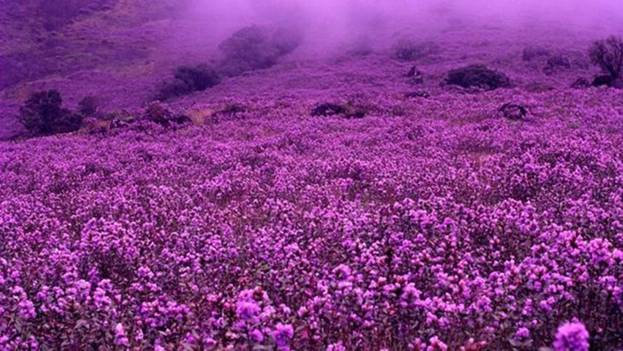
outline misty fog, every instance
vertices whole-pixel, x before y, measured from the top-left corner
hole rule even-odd
[[[336,46],[366,40],[377,46],[388,44],[387,38],[399,35],[407,28],[412,30],[413,35],[425,38],[445,30],[465,30],[485,26],[498,26],[516,30],[537,32],[551,29],[580,31],[586,28],[616,33],[622,30],[623,3],[616,0],[601,0],[589,1],[577,0],[555,1],[529,0],[507,1],[472,0],[394,0],[384,1],[362,0],[319,0],[315,1],[295,0],[192,0],[183,16],[188,16],[190,33],[178,33],[180,37],[214,44],[241,27],[251,24],[265,24],[282,26],[305,33],[307,48],[317,53],[328,53]]]

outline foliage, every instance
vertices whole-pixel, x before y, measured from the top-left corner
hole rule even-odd
[[[543,70],[545,74],[550,75],[554,73],[558,70],[571,69],[571,62],[569,58],[561,54],[552,56],[547,59],[546,65]]]
[[[20,121],[27,130],[33,135],[49,135],[74,131],[80,128],[82,120],[82,116],[74,113],[67,109],[62,108],[62,99],[60,93],[55,90],[51,90],[33,93],[20,109]]]
[[[219,48],[222,52],[224,56],[221,63],[219,71],[228,76],[235,76],[247,71],[269,68],[276,64],[281,57],[293,51],[299,46],[301,39],[300,34],[296,31],[279,28],[261,27],[263,26],[253,25],[241,29],[234,33],[231,37],[220,43]]]
[[[522,60],[525,61],[531,61],[537,58],[548,57],[551,55],[550,50],[547,49],[542,47],[537,47],[531,46],[523,49],[522,56]]]
[[[205,65],[189,66],[182,66],[177,68],[174,75],[175,79],[182,81],[193,91],[203,91],[210,87],[217,85],[220,81],[218,74],[214,69],[209,66],[204,64]]]
[[[418,42],[408,39],[402,39],[397,41],[392,49],[394,57],[399,60],[406,61],[414,61],[431,55],[438,52],[440,49],[438,45],[433,42]]]
[[[173,80],[162,83],[157,95],[156,98],[163,101],[182,96],[198,91],[203,91],[220,83],[220,76],[213,68],[204,64],[193,66],[181,66],[175,69]]]
[[[333,103],[323,103],[314,107],[314,108],[311,113],[312,116],[328,116],[340,114],[345,113],[346,109],[341,105]]]
[[[528,113],[528,109],[524,106],[519,104],[511,103],[506,103],[500,107],[499,111],[503,117],[507,119],[516,121],[525,119]]]
[[[594,42],[589,51],[589,55],[593,64],[599,66],[603,73],[610,77],[610,86],[620,79],[623,67],[623,38],[612,36],[606,39]]]
[[[145,109],[144,118],[147,120],[160,125],[167,127],[174,125],[187,124],[191,122],[191,118],[183,114],[176,113],[170,109],[167,105],[159,102],[153,102]]]
[[[82,98],[78,105],[78,112],[84,116],[92,116],[96,114],[98,110],[99,105],[98,100],[96,97],[92,96],[89,96]]]
[[[446,83],[452,85],[457,85],[466,88],[478,88],[486,90],[493,90],[498,88],[509,87],[510,85],[510,81],[507,76],[502,73],[492,70],[483,65],[471,65],[464,67],[455,69],[450,71],[447,76]]]
[[[314,107],[311,113],[312,116],[326,116],[341,115],[346,118],[362,118],[366,116],[369,112],[367,107],[359,104],[355,104],[351,102],[348,102],[343,104],[329,103],[322,103]]]

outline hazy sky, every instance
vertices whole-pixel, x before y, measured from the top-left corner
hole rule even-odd
[[[483,25],[506,25],[529,29],[539,24],[543,26],[553,23],[565,29],[578,30],[587,26],[603,26],[609,34],[623,35],[623,0],[189,0],[193,3],[189,13],[205,26],[200,32],[224,37],[243,26],[254,23],[265,24],[277,24],[303,30],[308,43],[323,43],[330,45],[364,37],[374,37],[398,32],[405,27],[418,28],[417,33],[432,33],[453,24],[462,23],[465,27]]]
[[[528,17],[547,19],[567,19],[575,21],[599,21],[612,16],[623,18],[623,1],[619,0],[195,0],[195,11],[230,17],[240,17],[257,16],[267,19],[283,19],[280,17],[303,16],[314,18],[320,23],[327,22],[331,24],[350,21],[354,17],[367,13],[372,13],[392,19],[448,14],[480,17],[495,16],[501,20]]]

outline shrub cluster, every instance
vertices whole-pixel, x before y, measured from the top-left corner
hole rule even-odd
[[[156,99],[164,101],[173,98],[189,94],[193,92],[205,90],[220,83],[220,77],[216,70],[208,65],[202,64],[194,66],[181,66],[176,69],[174,73],[174,77],[172,81],[164,82],[159,89]]]
[[[411,84],[416,85],[424,83],[424,76],[423,72],[420,71],[417,66],[412,66],[412,68],[408,71],[407,76],[409,78],[408,81]]]
[[[546,65],[543,70],[546,75],[550,75],[554,73],[559,70],[571,69],[571,62],[569,58],[563,55],[559,54],[549,57],[547,60]]]
[[[219,49],[222,51],[223,55],[219,70],[223,74],[227,76],[235,76],[247,71],[269,68],[277,63],[279,58],[291,52],[299,46],[301,38],[298,32],[279,28],[274,28],[253,25],[241,29],[225,40],[219,45]]]
[[[596,41],[589,50],[589,55],[592,63],[600,67],[603,73],[603,75],[596,77],[593,82],[593,85],[598,86],[602,85],[623,87],[623,83],[621,81],[621,75],[623,68],[623,38],[612,36],[604,40]]]
[[[537,47],[531,46],[523,49],[522,56],[522,60],[525,61],[531,61],[538,58],[549,57],[551,53],[548,49],[541,47]]]
[[[55,90],[50,90],[33,93],[20,109],[20,113],[19,120],[29,133],[34,136],[49,135],[53,134],[71,132],[79,129],[81,125],[83,116],[62,107],[62,98],[59,92]]]
[[[98,112],[99,104],[98,100],[96,97],[92,96],[88,96],[86,97],[85,97],[81,100],[80,101],[78,105],[78,111],[81,115],[86,116],[90,116],[94,115]]]
[[[143,118],[154,123],[167,127],[174,125],[181,125],[191,123],[191,118],[183,114],[176,113],[170,109],[167,105],[157,102],[153,102],[146,108],[144,114]]]
[[[477,88],[487,90],[492,90],[510,86],[510,81],[508,77],[502,73],[490,69],[483,65],[471,65],[464,67],[455,69],[450,71],[447,76],[446,81],[447,84],[460,86],[464,88]]]
[[[435,53],[439,51],[440,49],[438,45],[432,42],[419,42],[408,39],[401,39],[394,45],[393,49],[393,54],[394,58],[404,61],[414,61],[426,57]]]
[[[202,91],[219,84],[222,76],[235,76],[248,71],[268,68],[276,64],[280,58],[296,49],[300,43],[301,37],[298,32],[281,28],[274,28],[254,25],[240,29],[218,45],[223,55],[214,67],[204,64],[193,66],[181,66],[175,70],[173,79],[162,83],[154,99],[163,101],[182,96],[198,91]]]
[[[519,104],[511,103],[506,103],[500,107],[498,111],[504,118],[515,121],[524,120],[528,113],[528,109],[524,106]]]
[[[428,98],[430,97],[430,93],[428,91],[424,90],[416,90],[418,91],[414,91],[406,93],[405,94],[404,96],[407,98]]]
[[[365,117],[369,113],[368,109],[364,106],[352,103],[353,102],[348,102],[343,104],[329,103],[322,103],[317,105],[312,109],[311,114],[313,116],[326,116],[341,115],[345,118],[361,118]]]

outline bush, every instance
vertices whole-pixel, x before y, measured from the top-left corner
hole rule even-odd
[[[568,57],[561,55],[556,55],[548,58],[546,65],[543,70],[546,75],[551,75],[556,71],[560,69],[571,69],[571,62]]]
[[[585,88],[590,87],[591,83],[585,78],[581,77],[577,79],[572,83],[571,87],[575,89],[581,89]]]
[[[173,111],[166,105],[158,102],[154,102],[149,105],[146,109],[144,115],[145,119],[157,124],[167,127],[174,125],[178,125],[187,124],[191,122],[191,118],[183,114],[178,114]]]
[[[203,91],[220,83],[220,78],[216,70],[207,65],[188,66],[182,66],[177,68],[174,73],[174,79],[171,81],[163,83],[159,90],[157,97],[158,100],[166,100],[186,95],[196,91]]]
[[[466,88],[478,88],[488,90],[493,90],[499,88],[510,86],[510,81],[507,76],[502,73],[492,70],[483,65],[471,65],[468,66],[452,70],[448,73],[446,81],[447,84],[460,86]]]
[[[96,97],[92,96],[88,96],[86,97],[85,97],[79,102],[78,107],[78,111],[81,115],[86,116],[91,116],[96,114],[98,109],[98,101]]]
[[[280,28],[274,29],[255,25],[243,28],[236,32],[229,38],[222,42],[219,47],[224,56],[220,66],[220,71],[224,74],[230,76],[235,76],[247,71],[269,68],[277,63],[279,58],[291,52],[297,48],[301,39],[297,32]]]
[[[196,66],[182,66],[177,68],[175,72],[175,79],[182,81],[188,85],[193,91],[203,91],[210,87],[217,85],[220,81],[218,73],[213,69],[207,65],[198,65]]]
[[[404,95],[407,98],[428,98],[430,97],[430,93],[424,90],[419,90],[417,91],[409,92]]]
[[[607,39],[598,41],[593,44],[589,51],[589,55],[592,63],[600,67],[605,76],[601,76],[601,79],[596,83],[606,83],[603,85],[615,86],[620,79],[623,66],[623,38],[612,36]],[[609,79],[605,79],[606,75]]]
[[[414,61],[425,57],[435,53],[439,51],[439,47],[435,43],[429,42],[418,43],[411,40],[406,39],[402,39],[395,44],[393,48],[393,54],[394,58],[404,61]]]
[[[48,135],[75,131],[80,128],[82,121],[82,116],[74,113],[67,109],[62,108],[62,99],[60,93],[55,90],[50,90],[33,93],[20,109],[20,121],[29,132],[34,135]]]
[[[611,86],[613,85],[613,81],[611,76],[609,75],[601,75],[594,77],[594,78],[591,84],[591,85],[595,87],[607,86]]]
[[[335,115],[342,114],[346,112],[346,109],[342,106],[338,104],[330,103],[323,103],[318,105],[312,110],[311,115],[314,116],[330,116]]]
[[[534,59],[541,57],[547,57],[550,55],[550,51],[544,48],[540,47],[526,47],[528,48],[524,48],[522,55],[522,60],[525,61],[531,61]]]
[[[407,76],[409,79],[409,83],[416,85],[418,84],[422,84],[424,81],[424,76],[422,72],[415,66],[412,66],[412,67],[407,74]]]
[[[511,103],[506,103],[500,107],[498,111],[503,117],[507,119],[516,121],[525,119],[528,113],[528,111],[526,107],[522,105]]]
[[[157,100],[165,101],[174,98],[182,96],[187,95],[193,92],[192,87],[182,80],[176,79],[171,80],[173,81],[163,82],[161,85],[155,98]]]
[[[368,108],[362,105],[355,104],[350,102],[344,104],[326,103],[322,103],[318,105],[312,110],[311,115],[314,116],[326,116],[341,115],[347,119],[356,118],[361,118],[365,117],[368,113]]]
[[[223,115],[235,115],[237,114],[246,112],[247,110],[243,105],[236,103],[227,103],[223,108],[216,112],[216,114]]]

